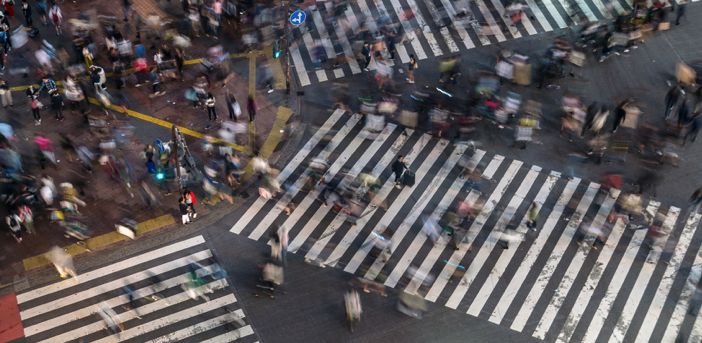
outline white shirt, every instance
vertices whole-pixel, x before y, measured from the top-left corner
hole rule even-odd
[[[154,55],[154,61],[157,65],[162,63],[162,57],[161,53],[158,53]]]

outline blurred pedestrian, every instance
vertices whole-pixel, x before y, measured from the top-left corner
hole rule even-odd
[[[18,243],[22,243],[21,226],[21,220],[17,214],[15,212],[11,211],[6,217],[6,222],[10,230],[13,237]]]
[[[612,133],[615,133],[620,124],[624,122],[626,118],[626,108],[631,101],[631,99],[628,99],[620,103],[614,111],[614,119]],[[667,120],[667,115],[666,118]]]
[[[190,214],[189,207],[185,202],[185,198],[184,197],[180,197],[179,202],[179,209],[181,214],[182,220],[183,225],[187,225],[191,222],[189,212]]]
[[[2,0],[2,2],[5,8],[7,16],[11,17],[9,18],[14,18],[14,4],[15,4],[14,0]]]
[[[55,26],[57,34],[57,36],[61,34],[61,30],[62,16],[61,12],[57,4],[54,4],[49,11],[49,18],[51,18],[52,22]]]
[[[673,108],[677,103],[682,93],[681,87],[681,83],[678,83],[672,87],[668,92],[665,99],[666,104],[665,115],[665,119],[667,120]]]
[[[250,123],[253,123],[256,115],[257,109],[257,104],[253,96],[250,95],[248,99],[247,106],[248,113],[249,115]]]
[[[364,68],[363,66],[364,71],[370,71],[368,67],[371,61],[372,51],[372,49],[368,42],[364,42],[364,44],[362,50],[362,54],[364,58],[365,56],[365,61]]]
[[[195,219],[197,217],[197,213],[194,207],[195,204],[197,204],[197,201],[195,196],[194,193],[186,188],[183,192],[183,197],[185,200],[186,205],[188,206],[188,209],[191,219]]]
[[[415,83],[414,76],[414,69],[418,69],[418,65],[415,57],[412,53],[410,56],[410,60],[408,68],[408,78],[406,79],[409,84]]]
[[[30,107],[35,121],[35,125],[41,125],[40,108],[40,103],[38,99],[36,98],[31,98],[30,101]]]
[[[62,278],[66,278],[70,274],[75,279],[76,283],[79,283],[74,265],[73,266],[72,256],[65,252],[57,246],[53,246],[46,256],[53,263]]]
[[[45,27],[47,24],[47,6],[45,1],[43,0],[36,0],[36,6],[35,4],[37,14]]]
[[[6,82],[4,78],[0,79],[0,95],[1,93],[3,107],[6,108],[8,104],[12,107],[13,103],[10,89]]]
[[[397,159],[392,165],[392,170],[395,174],[395,179],[394,184],[397,189],[401,189],[402,177],[404,172],[408,169],[404,162],[403,163],[404,158],[401,154]]]
[[[702,127],[702,115],[699,114],[690,119],[690,124],[687,129],[687,131],[685,134],[682,145],[685,145],[689,136],[692,136],[691,142],[695,142],[697,136],[699,132]]]
[[[125,22],[128,21],[129,15],[133,13],[131,0],[123,0],[123,13],[125,18],[124,19]]]
[[[526,225],[528,229],[529,227],[532,231],[536,231],[537,222],[538,218],[538,213],[540,209],[539,205],[534,201],[529,208],[527,214],[527,220]]]
[[[227,105],[230,117],[230,119],[236,122],[242,111],[240,106],[233,95],[230,95],[229,90],[227,90]]]
[[[22,0],[22,4],[21,8],[26,21],[27,26],[30,27],[33,25],[32,14],[31,6],[28,5],[27,0]]]
[[[684,0],[686,1],[679,2],[677,7],[676,14],[676,26],[679,26],[680,24],[680,19],[684,16],[686,11],[686,7],[689,2],[690,1]]]
[[[207,94],[207,99],[205,104],[206,104],[209,120],[217,120],[218,118],[216,113],[215,104],[215,98],[211,92]]]
[[[62,121],[65,119],[64,118],[62,114],[62,110],[64,103],[63,104],[63,99],[59,93],[55,91],[52,95],[51,100],[51,104],[52,108],[54,111],[56,120]]]

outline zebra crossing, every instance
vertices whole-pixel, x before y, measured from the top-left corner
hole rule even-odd
[[[315,82],[324,82],[362,73],[357,61],[358,51],[354,51],[347,38],[347,32],[360,38],[363,23],[372,34],[379,31],[374,18],[393,14],[410,40],[408,45],[396,44],[398,58],[403,64],[409,62],[409,55],[414,54],[418,60],[458,53],[463,49],[468,50],[473,48],[552,31],[556,28],[561,29],[580,22],[579,18],[586,18],[591,21],[610,19],[632,8],[633,4],[631,0],[589,0],[525,0],[530,9],[523,13],[521,22],[513,27],[511,19],[505,16],[506,10],[501,0],[477,0],[468,2],[444,0],[361,0],[349,2],[336,24],[325,23],[322,16],[331,13],[333,6],[331,2],[311,7],[307,10],[310,20],[294,29],[293,36],[298,34],[302,37],[289,47],[296,73],[303,87]],[[317,43],[322,45],[326,58],[331,59],[341,56],[346,62],[331,70],[320,69],[313,56]],[[456,17],[467,9],[472,15],[472,20],[464,20]],[[371,61],[368,69],[375,70],[375,61]],[[340,42],[336,47],[332,41]]]
[[[253,330],[229,287],[226,277],[216,280],[207,278],[218,273],[218,266],[212,262],[212,253],[205,245],[205,238],[197,236],[111,264],[89,272],[78,275],[79,284],[72,278],[17,294],[18,301],[26,342],[75,342],[83,339],[89,342],[115,342],[128,340],[142,342],[197,342],[220,343],[236,341],[247,342],[257,341]],[[207,282],[206,287],[210,289],[209,300],[193,300],[180,286],[188,281],[191,263],[197,263],[201,266],[194,271]],[[124,327],[123,331],[117,334],[108,333],[98,315],[97,305],[102,303],[113,309]],[[134,289],[135,309],[130,310],[125,306],[131,302],[123,289],[126,285]],[[158,282],[152,287],[152,281]]]
[[[702,230],[697,230],[701,215],[693,214],[682,219],[680,208],[644,200],[642,206],[646,222],[673,228],[672,234],[662,239],[667,251],[652,246],[647,230],[610,214],[624,194],[618,189],[605,190],[600,184],[575,178],[569,179],[559,173],[478,149],[473,151],[464,143],[450,144],[445,140],[388,123],[380,134],[367,131],[358,117],[336,110],[276,177],[286,187],[276,199],[253,198],[230,231],[256,240],[267,241],[265,233],[284,224],[290,231],[290,251],[309,259],[371,279],[398,290],[422,294],[427,300],[550,342],[674,342],[681,341],[698,342],[702,334],[699,317],[690,316],[693,295],[702,275]],[[328,177],[342,175],[341,186],[362,184],[360,176],[378,180],[380,188],[352,226],[344,212],[335,213],[315,200],[321,192],[320,186],[306,194],[299,189],[308,181],[308,164],[317,157],[329,160]],[[462,243],[456,249],[448,232],[442,232],[433,246],[428,240],[420,216],[430,213],[439,220],[455,208],[459,200],[479,210]],[[416,186],[396,189],[390,166],[401,154],[415,174]],[[372,255],[374,236],[381,235],[389,227],[393,232],[389,257]],[[540,204],[538,230],[528,230],[526,212],[533,202]],[[579,235],[583,227],[608,228],[599,240],[592,234]],[[475,183],[459,176],[464,170],[468,173],[480,174],[483,182]],[[281,211],[291,202],[295,204],[289,216]],[[504,245],[507,235],[521,237]],[[414,274],[407,273],[411,267],[417,270]]]

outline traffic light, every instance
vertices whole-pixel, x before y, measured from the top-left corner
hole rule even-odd
[[[277,40],[274,42],[273,49],[273,57],[275,58],[279,58],[280,54],[280,45],[279,40]]]

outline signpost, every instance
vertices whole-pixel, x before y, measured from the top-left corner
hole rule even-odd
[[[294,25],[299,25],[305,22],[306,16],[305,12],[298,10],[293,13],[290,18],[290,23]]]

